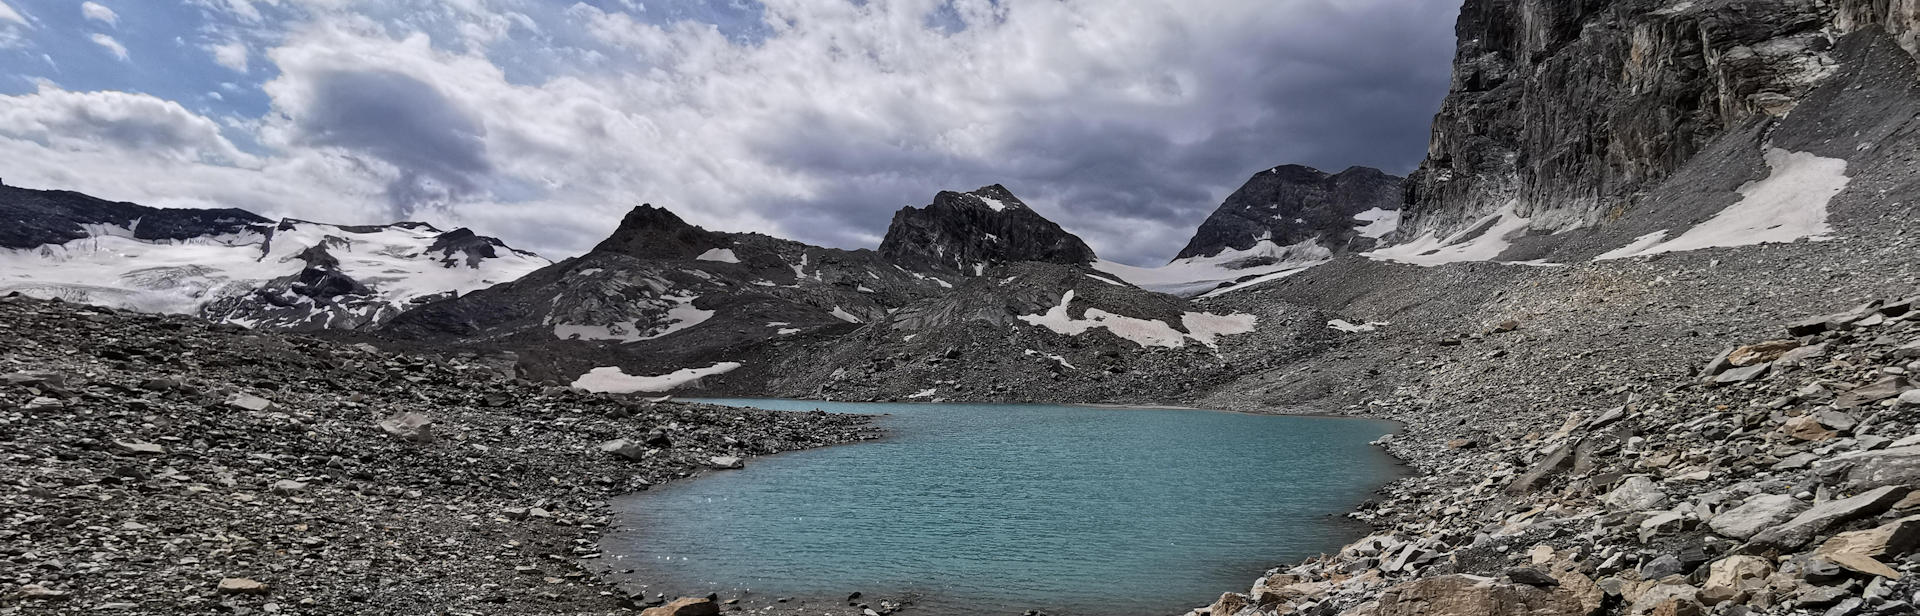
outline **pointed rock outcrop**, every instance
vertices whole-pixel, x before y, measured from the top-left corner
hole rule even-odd
[[[914,271],[978,275],[997,264],[1030,261],[1070,265],[1087,265],[1097,257],[1084,241],[1029,208],[1004,187],[996,184],[966,193],[946,191],[938,194],[931,205],[920,208],[908,207],[897,211],[879,249],[881,256]]]

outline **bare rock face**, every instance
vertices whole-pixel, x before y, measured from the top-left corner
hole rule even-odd
[[[1754,122],[1783,117],[1838,68],[1835,36],[1884,27],[1910,54],[1915,48],[1910,2],[1783,0],[1778,2],[1614,0],[1567,2],[1552,0],[1467,0],[1457,24],[1458,47],[1452,88],[1435,120],[1427,160],[1408,178],[1408,208],[1398,238],[1411,238],[1430,231],[1444,236],[1510,204],[1538,230],[1586,226],[1626,215],[1642,192],[1666,179],[1716,139]]]
[[[1333,253],[1372,248],[1376,239],[1395,226],[1402,203],[1402,178],[1369,167],[1354,167],[1333,175],[1301,165],[1284,165],[1257,173],[1232,195],[1201,225],[1176,259],[1213,256],[1229,250],[1245,251],[1266,240],[1283,247],[1314,239]]]
[[[714,232],[689,224],[667,209],[644,204],[629,211],[613,234],[594,248],[594,252],[616,253],[643,259],[692,259],[706,251],[731,245],[725,234]]]
[[[1068,265],[1085,265],[1096,259],[1094,252],[1079,238],[1029,208],[1004,187],[996,184],[966,193],[942,191],[929,206],[921,208],[906,207],[896,213],[879,249],[880,255],[910,270],[977,276],[991,266],[1012,262],[1033,261]]]

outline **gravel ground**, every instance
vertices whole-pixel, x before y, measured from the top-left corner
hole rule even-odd
[[[670,598],[628,594],[592,575],[602,564],[595,539],[610,523],[607,498],[708,471],[740,457],[875,438],[865,416],[771,412],[589,395],[504,380],[480,365],[391,354],[292,335],[247,332],[184,317],[127,314],[55,302],[0,297],[0,566],[0,613],[566,614],[619,612]],[[602,447],[624,438],[623,457]]]

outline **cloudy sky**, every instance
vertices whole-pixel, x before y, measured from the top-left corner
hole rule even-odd
[[[0,177],[11,185],[70,189],[163,207],[243,207],[266,215],[360,224],[410,218],[466,226],[556,258],[579,253],[607,234],[630,206],[649,201],[712,229],[762,232],[835,247],[875,247],[893,210],[930,202],[934,192],[1000,183],[1114,260],[1153,265],[1170,257],[1218,202],[1256,170],[1287,162],[1333,170],[1365,164],[1404,174],[1423,155],[1428,124],[1448,83],[1455,0],[94,0],[0,0]]]

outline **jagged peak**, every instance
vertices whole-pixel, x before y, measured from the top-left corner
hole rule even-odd
[[[903,266],[920,271],[960,272],[974,276],[986,267],[1008,262],[1033,261],[1083,265],[1097,258],[1085,242],[1034,211],[1001,184],[992,184],[969,192],[941,191],[927,207],[904,207],[896,213],[880,248],[881,255]]]
[[[666,208],[643,204],[632,209],[625,215],[613,234],[594,248],[593,252],[613,252],[640,258],[661,259],[691,259],[711,249],[730,246],[732,242],[725,234],[709,231],[689,223]]]

